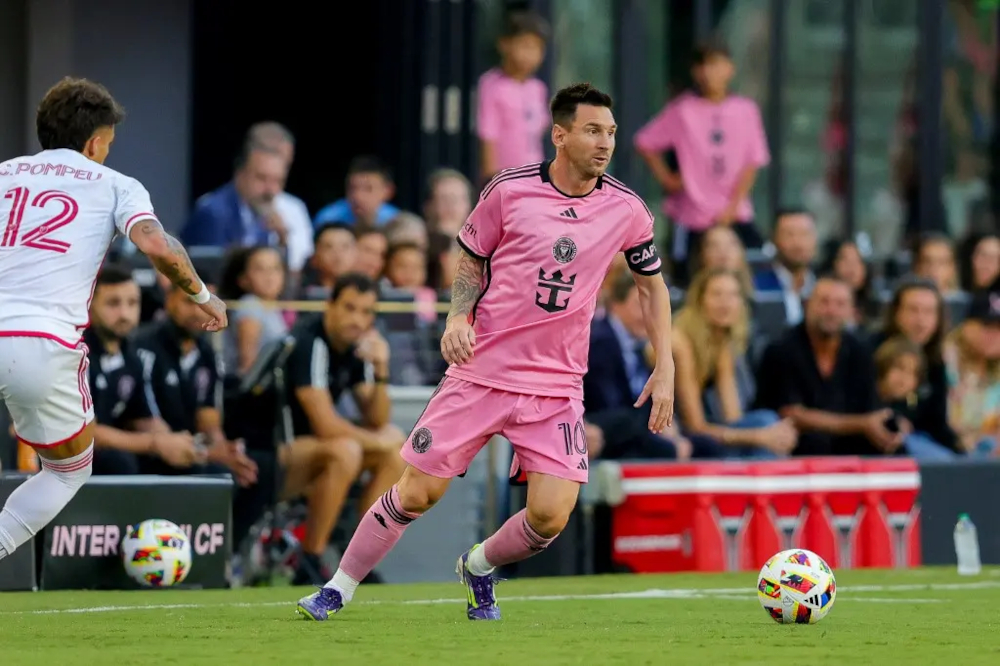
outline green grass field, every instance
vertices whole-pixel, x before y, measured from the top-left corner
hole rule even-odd
[[[959,577],[951,570],[929,568],[909,571],[842,571],[838,576],[838,598],[830,615],[818,625],[778,625],[767,616],[755,597],[756,574],[593,577],[507,581],[497,587],[505,620],[493,623],[471,623],[465,619],[463,588],[458,584],[364,586],[347,609],[326,623],[305,622],[294,614],[295,601],[308,589],[282,588],[200,591],[11,593],[0,594],[0,664],[14,666],[55,666],[176,664],[186,665],[439,664],[592,664],[811,664],[908,664],[1000,664],[1000,569],[989,569],[976,578]]]

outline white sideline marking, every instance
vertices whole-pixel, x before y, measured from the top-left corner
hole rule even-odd
[[[554,595],[499,597],[502,602],[521,602],[587,600],[652,599],[724,599],[746,601],[757,594],[753,588],[706,588],[702,589],[653,589],[631,592],[581,595]],[[172,610],[218,608],[258,608],[284,606],[294,607],[295,599],[277,602],[242,602],[205,604],[191,603],[100,606],[63,609],[52,609],[0,611],[0,615],[80,614],[152,610]],[[845,593],[860,592],[900,592],[924,590],[943,591],[1000,588],[1000,582],[990,581],[963,583],[887,585],[876,585],[841,587],[837,590],[839,599],[879,603],[940,603],[948,600],[927,598],[893,598],[841,596]],[[415,600],[383,600],[359,601],[359,605],[420,605],[459,604],[465,600],[461,597]]]

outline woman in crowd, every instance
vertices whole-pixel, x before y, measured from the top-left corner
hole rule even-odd
[[[971,292],[989,289],[1000,279],[1000,236],[993,234],[989,234],[976,239],[965,273],[967,278],[963,281],[967,290]]]
[[[966,320],[949,335],[944,345],[944,358],[948,388],[948,416],[951,427],[957,433],[960,451],[971,454],[988,454],[996,452],[1000,433],[1000,292],[981,292],[974,297]]]
[[[913,273],[917,277],[927,279],[933,282],[942,295],[946,297],[958,291],[958,273],[954,249],[951,241],[947,236],[932,234],[923,237],[918,241],[914,253]]]
[[[429,229],[454,237],[458,234],[472,210],[473,197],[471,183],[462,173],[454,169],[442,168],[433,172],[428,179],[428,198],[425,204],[424,212]]]
[[[753,295],[753,281],[743,244],[731,227],[724,225],[715,225],[707,230],[702,237],[699,247],[697,262],[697,270],[709,270],[722,269],[734,272],[738,275],[743,289],[748,298]]]
[[[861,328],[865,327],[870,318],[878,312],[878,302],[874,297],[872,285],[872,274],[869,266],[864,259],[857,244],[851,240],[844,240],[834,245],[827,262],[827,271],[831,272],[849,285],[854,293],[855,310],[851,328]]]
[[[926,435],[935,442],[955,451],[958,439],[948,423],[948,388],[943,357],[943,344],[947,330],[946,309],[943,298],[935,284],[929,280],[911,278],[901,282],[897,287],[886,311],[884,329],[872,339],[873,349],[877,349],[887,340],[900,336],[919,346],[924,353],[924,371],[922,375],[922,386],[915,393],[916,404],[912,406],[912,424],[915,431]]]
[[[227,374],[241,376],[251,368],[262,348],[287,334],[288,328],[284,315],[281,311],[266,306],[266,302],[278,300],[284,288],[285,270],[281,256],[275,248],[261,246],[237,249],[229,256],[224,269],[219,292],[221,299],[239,301],[239,307],[230,311],[230,326],[225,330],[224,357]]]
[[[685,305],[676,318],[673,346],[676,368],[676,391],[681,422],[688,432],[709,436],[723,443],[734,457],[775,457],[790,454],[797,442],[797,432],[790,422],[769,411],[747,411],[754,399],[756,387],[746,356],[750,325],[747,300],[740,274],[724,268],[698,272],[688,291]]]

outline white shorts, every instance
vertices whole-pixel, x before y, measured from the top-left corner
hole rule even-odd
[[[53,339],[42,337],[0,337],[0,398],[10,412],[17,438],[34,447],[49,448],[63,444],[77,436],[95,418],[88,380],[88,348],[82,341],[74,348]]]

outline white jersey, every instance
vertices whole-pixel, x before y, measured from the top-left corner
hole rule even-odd
[[[132,225],[143,219],[155,217],[147,190],[137,181],[93,161],[71,149],[57,149],[0,162],[0,337],[18,334],[53,338],[68,346],[76,346],[89,322],[89,310],[98,272],[117,232],[127,237]]]

